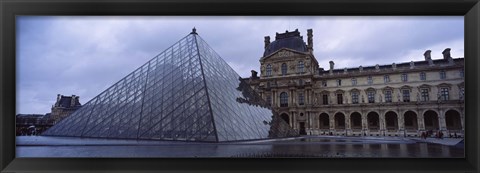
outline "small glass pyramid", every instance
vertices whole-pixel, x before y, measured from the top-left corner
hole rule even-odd
[[[81,108],[43,133],[42,135],[132,139],[145,139],[216,142],[260,139],[291,136],[299,134],[272,111],[260,97],[240,77],[193,29],[191,33],[146,63],[88,102]]]

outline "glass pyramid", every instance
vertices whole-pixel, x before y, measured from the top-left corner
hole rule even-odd
[[[291,136],[299,134],[274,113],[266,104],[214,50],[194,31],[146,63],[88,102],[81,108],[43,133],[42,135],[110,138],[133,139],[145,139],[218,142],[225,141],[250,140]]]

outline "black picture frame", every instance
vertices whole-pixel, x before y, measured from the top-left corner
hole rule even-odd
[[[1,44],[0,73],[0,172],[113,172],[117,171],[128,172],[214,172],[297,172],[301,171],[314,172],[425,172],[478,172],[480,163],[479,156],[479,110],[478,106],[480,94],[478,94],[479,82],[480,34],[480,5],[479,0],[315,0],[231,0],[227,2],[220,0],[205,0],[201,1],[189,0],[163,0],[159,1],[145,0],[136,1],[132,0],[110,0],[104,1],[82,0],[0,0],[0,7]],[[63,159],[29,158],[15,158],[15,119],[16,97],[15,24],[16,15],[117,15],[121,16],[140,15],[275,15],[452,15],[463,15],[465,19],[465,83],[466,91],[465,142],[466,158],[462,159],[377,159],[373,158],[369,159],[350,158],[346,159],[319,158],[291,159],[214,159],[140,159],[110,158],[106,159],[98,158]]]

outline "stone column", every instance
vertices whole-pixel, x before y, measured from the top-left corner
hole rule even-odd
[[[418,116],[417,114],[417,118],[418,124],[417,122],[418,128],[420,131],[425,131],[424,117],[423,114],[419,114]]]
[[[350,115],[345,115],[345,119],[346,123],[345,121],[346,129],[346,136],[350,136],[352,135],[351,124]]]
[[[398,131],[398,135],[401,136],[406,133],[406,130],[404,124],[404,115],[400,113],[401,114],[397,115],[397,121]]]
[[[294,112],[291,112],[293,118],[292,125],[293,123],[293,128],[296,129],[297,129],[297,125],[296,116]]]
[[[278,102],[276,101],[277,99],[276,91],[274,90],[272,90],[272,97],[271,95],[272,99],[273,104],[272,102],[272,107],[278,107],[276,103]]]
[[[310,91],[311,90],[307,89],[304,98],[305,96],[305,101],[306,103],[304,104],[308,105],[311,104],[310,97]]]
[[[311,129],[310,118],[310,114],[307,110],[305,113],[307,118],[306,119],[306,129]]]
[[[291,111],[289,117],[290,123],[290,127],[293,128],[294,128],[294,123],[293,114]]]
[[[335,126],[334,115],[329,115],[329,119],[330,123],[329,122],[330,128],[330,132],[333,132],[335,128]]]
[[[386,127],[385,114],[380,112],[379,110],[380,115],[379,116],[380,135],[385,135],[386,133]]]
[[[294,100],[295,96],[294,98],[294,93],[293,89],[290,89],[289,105],[289,107],[290,107],[294,105]]]
[[[445,115],[445,111],[443,110],[439,110],[439,114],[441,115],[438,115],[439,126],[439,130],[441,130],[444,134],[445,136],[447,128],[446,127]]]
[[[314,124],[313,123],[314,117],[313,113],[309,111],[308,113],[310,122],[309,121],[310,127],[310,129],[314,129]]]
[[[366,133],[368,130],[368,125],[367,116],[366,114],[362,114],[361,119],[362,117],[362,132],[361,136],[365,135],[363,134]]]

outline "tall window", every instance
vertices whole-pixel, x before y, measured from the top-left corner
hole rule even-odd
[[[402,90],[403,101],[406,102],[410,102],[410,90]]]
[[[270,105],[272,104],[272,99],[271,95],[267,95],[266,100],[267,104]]]
[[[385,102],[392,102],[392,91],[390,90],[386,90],[385,93]]]
[[[304,93],[303,92],[299,92],[298,95],[298,101],[299,105],[304,105]]]
[[[372,76],[368,76],[367,79],[368,84],[371,84],[369,85],[373,84],[373,81]]]
[[[266,75],[268,76],[272,76],[272,68],[271,64],[268,64],[266,68]]]
[[[449,100],[449,92],[448,88],[441,88],[441,100],[445,101],[448,100]]]
[[[341,79],[337,79],[337,86],[341,86],[341,81],[342,83]]]
[[[407,74],[403,74],[401,75],[401,79],[403,82],[407,82],[408,80],[408,75]]]
[[[352,92],[352,103],[354,104],[358,104],[359,100],[359,93],[357,92]]]
[[[390,82],[390,80],[389,75],[385,75],[384,78],[384,83],[386,83]]]
[[[460,77],[462,77],[463,79],[464,75],[464,69],[461,69],[459,73],[460,73]]]
[[[421,72],[420,75],[420,80],[424,81],[425,79],[426,81],[426,73],[425,72]]]
[[[375,95],[373,91],[368,91],[367,94],[369,104],[370,103],[374,103],[375,101]]]
[[[441,72],[440,70],[440,79],[446,79],[446,72],[442,70]]]
[[[429,93],[428,89],[424,88],[426,89],[421,89],[421,101],[429,101]]]
[[[352,78],[352,86],[356,86],[357,85],[357,81],[356,78]]]
[[[337,94],[337,104],[343,104],[343,94]]]
[[[284,63],[281,65],[281,69],[282,75],[286,75],[287,73],[287,65],[288,64]]]
[[[297,72],[300,73],[304,73],[304,62],[303,61],[299,61],[298,63]]]
[[[323,105],[328,105],[328,94],[324,94],[322,95]]]
[[[327,87],[327,81],[322,81],[322,87]]]
[[[280,107],[288,107],[288,94],[286,92],[282,92],[280,95]]]

